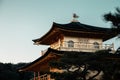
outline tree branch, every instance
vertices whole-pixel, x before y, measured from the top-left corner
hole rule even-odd
[[[98,73],[97,73],[88,79],[88,80],[92,80],[97,76],[100,74],[101,70],[98,70]]]

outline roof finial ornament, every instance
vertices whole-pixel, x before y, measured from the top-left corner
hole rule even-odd
[[[79,18],[79,16],[75,13],[73,13],[73,18],[72,22],[78,22],[77,18]]]

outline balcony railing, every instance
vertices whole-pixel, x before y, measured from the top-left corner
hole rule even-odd
[[[58,47],[59,46],[57,45],[55,46],[59,48],[58,49],[58,50],[69,51],[76,51],[89,52],[94,52],[98,50],[105,50],[109,49],[114,50],[114,44],[103,44],[105,45],[101,44],[87,43],[83,43],[85,44],[77,42],[76,43],[75,41],[73,45],[69,45],[68,42],[63,42],[63,44]]]
[[[29,80],[51,80],[50,75],[49,74],[45,74],[40,76],[38,74],[38,76],[31,79]]]
[[[57,50],[68,51],[73,51],[86,52],[94,52],[100,50],[106,50],[111,49],[112,52],[116,51],[114,49],[114,44],[100,44],[88,43],[84,44],[79,42],[74,42],[74,45],[73,46],[69,46],[68,43],[69,42],[64,42],[61,44],[59,43],[54,45],[54,47],[50,47]],[[41,51],[42,55],[44,55],[47,50],[48,49]]]

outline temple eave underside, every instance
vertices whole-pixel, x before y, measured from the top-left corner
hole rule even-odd
[[[88,38],[100,39],[100,38],[104,40],[102,41],[105,41],[117,35],[117,33],[114,33],[110,32],[112,33],[102,32],[90,32],[78,31],[80,32],[74,31],[60,31],[58,32],[57,32],[53,34],[52,33],[47,36],[45,36],[45,38],[38,39],[37,41],[39,42],[40,40],[40,44],[44,44],[49,45],[57,41],[59,41],[57,40],[64,37],[62,36],[71,36],[75,37]],[[107,36],[107,37],[106,38],[106,36]]]
[[[54,53],[50,53],[42,59],[39,60],[39,59],[31,63],[27,66],[26,67],[19,70],[20,71],[28,71],[39,72],[37,71],[44,72],[49,72],[50,68],[49,66],[49,62],[52,60],[58,60],[60,57],[60,55],[52,54]],[[39,65],[39,66],[38,67],[38,65]]]

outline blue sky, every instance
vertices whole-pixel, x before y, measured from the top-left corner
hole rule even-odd
[[[39,46],[33,45],[32,39],[35,39],[40,37],[46,33],[51,27],[53,22],[64,24],[69,23],[72,19],[72,14],[75,13],[80,16],[78,20],[82,23],[96,26],[105,27],[110,27],[110,23],[106,23],[103,19],[103,15],[106,13],[111,12],[109,11],[114,12],[116,7],[120,7],[119,4],[120,4],[120,0],[0,0],[0,49],[1,47],[0,52],[1,56],[0,57],[0,62],[4,62],[6,63],[10,62],[12,63],[25,62],[29,62],[33,61],[39,57],[40,57],[40,51],[46,49],[46,47],[42,45],[43,46]],[[114,42],[115,44],[116,49],[120,43],[120,42],[115,39],[114,39],[107,41],[110,43]]]

